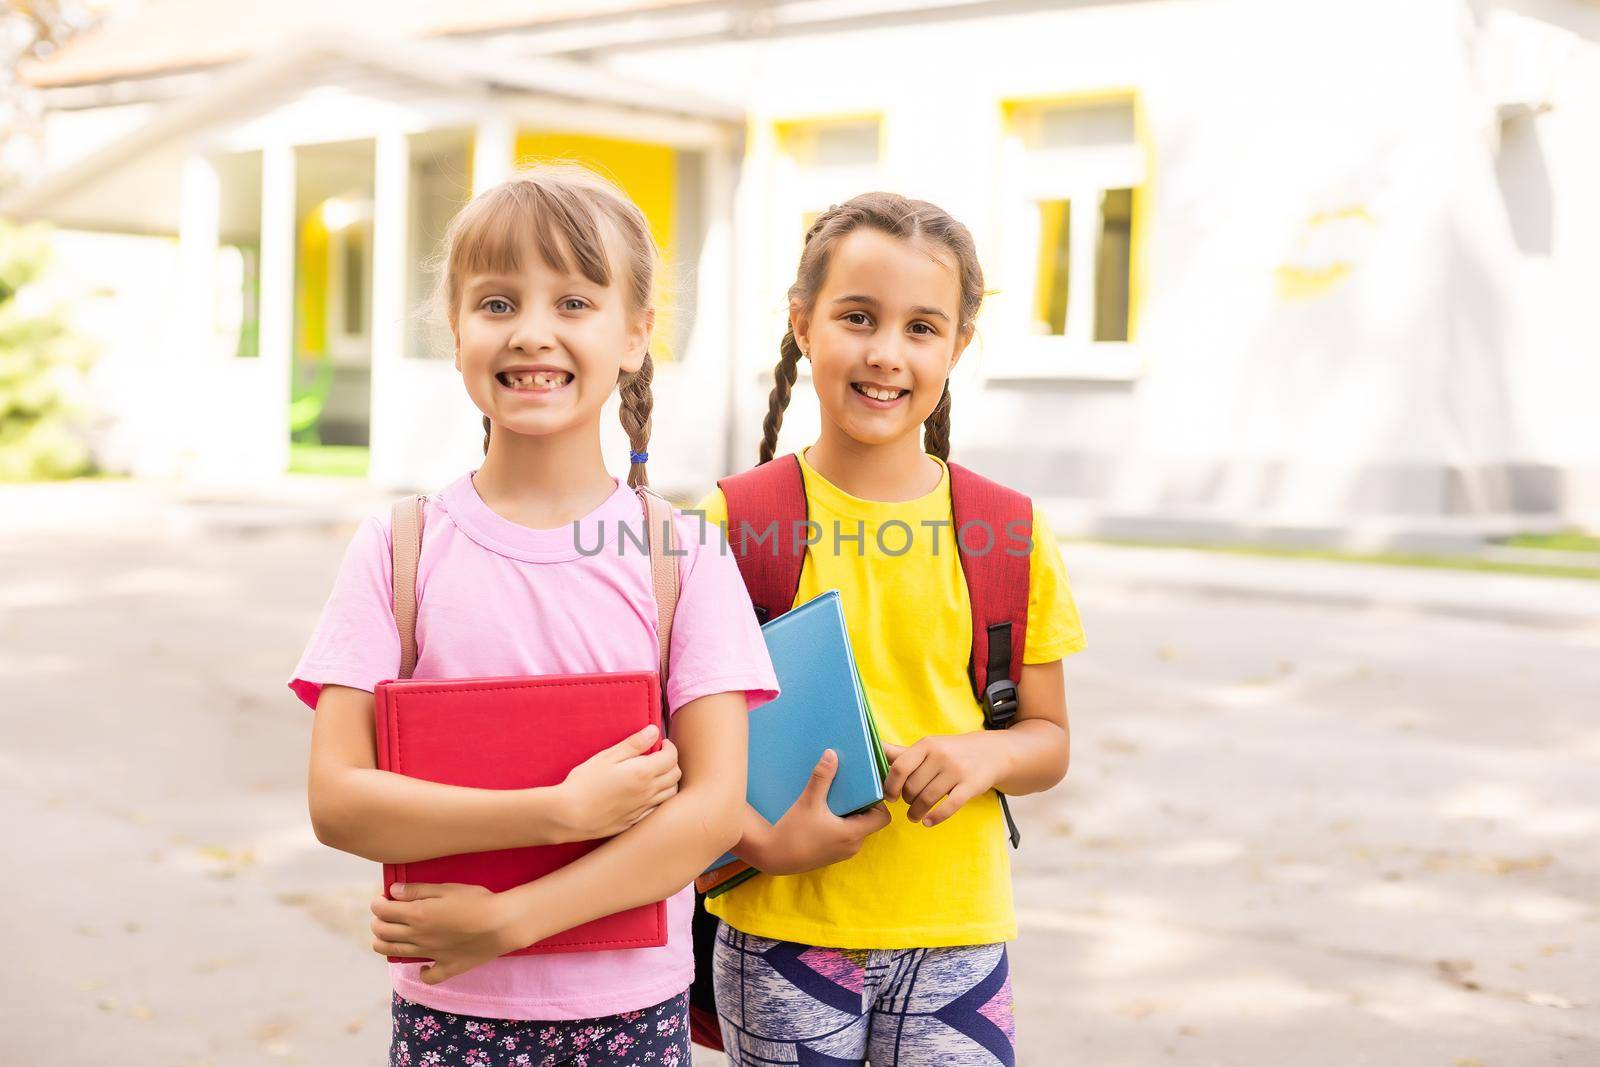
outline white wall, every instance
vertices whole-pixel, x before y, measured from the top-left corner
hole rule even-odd
[[[1534,120],[1550,191],[1551,250],[1519,250],[1507,212],[1528,212],[1526,191],[1501,192],[1490,135],[1495,114],[1481,84],[1480,21],[1458,0],[1134,3],[885,26],[876,29],[621,53],[610,60],[621,71],[747,102],[753,131],[739,191],[738,259],[760,264],[771,244],[771,120],[878,110],[888,127],[881,185],[940,203],[972,227],[994,285],[999,241],[997,187],[1001,100],[1090,89],[1137,87],[1149,118],[1155,179],[1148,243],[1148,289],[1137,342],[1145,373],[1131,381],[984,381],[1019,340],[980,323],[980,341],[955,376],[954,454],[1041,495],[1086,499],[1105,512],[1242,518],[1262,522],[1341,525],[1369,516],[1429,517],[1555,508],[1595,517],[1600,442],[1584,409],[1600,384],[1600,325],[1578,300],[1600,244],[1595,154],[1596,64],[1593,42],[1576,42],[1552,110]],[[782,284],[747,270],[738,287],[742,462],[751,462],[781,325]],[[1303,296],[1286,295],[1281,272],[1332,258],[1349,266],[1343,278]],[[803,444],[816,430],[814,407],[794,403],[783,444]],[[1336,231],[1313,222],[1319,212],[1356,215]],[[1544,3],[1545,13],[1579,12],[1583,4]]]
[[[752,120],[733,188],[712,184],[697,330],[683,361],[659,372],[652,476],[664,488],[693,492],[753,460],[793,266],[789,220],[774,218],[774,120],[878,111],[886,128],[879,185],[942,203],[974,230],[992,287],[1009,296],[1032,280],[1003,274],[1001,101],[1108,88],[1136,88],[1148,120],[1153,180],[1147,223],[1147,281],[1132,375],[1016,379],[1001,375],[1022,340],[991,315],[954,379],[955,456],[1043,497],[1082,502],[1088,515],[1155,515],[1341,528],[1376,518],[1418,524],[1464,516],[1488,529],[1506,512],[1600,523],[1600,435],[1592,431],[1592,398],[1600,394],[1600,319],[1589,310],[1600,246],[1600,12],[1579,0],[1157,0],[1051,11],[1024,4],[958,19],[937,15],[815,34],[620,51],[601,60],[625,75],[743,103]],[[418,366],[387,381],[377,403],[408,412],[448,408],[373,472],[383,484],[435,484],[476,457],[477,422],[448,367]],[[131,357],[113,356],[100,373],[129,413],[117,446],[137,470],[179,469],[204,438],[157,414],[171,390],[134,381]],[[165,359],[161,255],[78,256],[84,271],[116,289],[138,325],[115,344],[146,331],[145,369]],[[466,119],[459,102],[362,103],[361,114],[398,129]],[[303,108],[236,128],[234,148],[306,129]],[[782,443],[796,447],[816,433],[815,399],[799,389]],[[1342,277],[1309,287],[1285,282],[1329,263],[1343,264]],[[730,378],[738,413],[732,464],[723,445]],[[606,450],[621,470],[627,443],[608,413]],[[351,106],[317,107],[322,122],[356,114]],[[108,110],[102,127],[130,117]],[[160,403],[134,404],[141,388]]]

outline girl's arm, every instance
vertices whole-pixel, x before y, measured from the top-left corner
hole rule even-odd
[[[1047,663],[1024,664],[1018,684],[1018,718],[1009,729],[926,737],[909,746],[884,745],[892,766],[885,784],[885,797],[901,797],[909,804],[908,819],[936,827],[973,798],[994,789],[1013,795],[1024,795],[1050,789],[1066,775],[1070,756],[1070,738],[1065,698],[1062,660]]]
[[[377,769],[373,694],[330,684],[319,695],[313,729],[308,787],[309,812],[317,838],[326,845],[382,863],[402,863],[462,853],[610,837],[622,832],[671,796],[679,778],[674,745],[665,741],[660,752],[643,755],[656,739],[652,726],[577,767],[560,786],[514,790],[476,789],[429,782]]]
[[[1009,767],[993,786],[1006,794],[1020,796],[1044,791],[1058,784],[1067,775],[1070,759],[1070,737],[1062,660],[1047,663],[1023,665],[1018,685],[1018,718],[1007,730],[989,732],[1009,750]]]
[[[383,954],[423,957],[437,962],[421,972],[424,981],[434,985],[495,957],[597,918],[669,898],[690,883],[708,864],[730,848],[740,837],[746,774],[747,703],[742,691],[707,695],[684,705],[671,720],[682,770],[681,787],[652,816],[579,859],[535,881],[497,895],[474,885],[407,885],[391,900],[374,900],[373,949]]]

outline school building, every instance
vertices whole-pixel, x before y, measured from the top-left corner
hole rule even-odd
[[[480,456],[480,424],[451,365],[448,332],[425,315],[436,243],[455,207],[526,159],[578,159],[614,177],[643,207],[668,262],[659,290],[653,481],[686,494],[753,462],[802,235],[814,213],[863,189],[886,188],[939,202],[974,230],[991,294],[953,384],[953,456],[1050,502],[1069,530],[1421,541],[1600,522],[1600,314],[1600,6],[1588,0],[942,0],[682,0],[515,2],[149,0],[113,8],[104,23],[19,73],[42,93],[45,132],[37,178],[0,198],[0,214],[54,222],[60,270],[83,290],[80,325],[98,341],[96,445],[104,465],[133,473],[249,482],[294,469],[350,469],[387,488],[440,486]],[[784,425],[786,447],[816,433],[815,400],[801,387]],[[607,453],[624,469],[626,438],[608,417]]]

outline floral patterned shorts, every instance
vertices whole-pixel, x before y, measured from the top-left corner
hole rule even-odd
[[[601,1018],[552,1022],[491,1019],[444,1013],[393,995],[393,1028],[389,1067],[659,1067],[689,1067],[691,1061],[688,1016],[688,991],[656,1006]]]

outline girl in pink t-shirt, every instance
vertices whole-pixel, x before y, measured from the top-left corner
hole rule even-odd
[[[391,607],[391,536],[388,521],[368,520],[352,540],[326,607],[289,685],[316,712],[309,775],[310,814],[320,841],[375,862],[409,862],[460,853],[609,837],[605,845],[545,878],[500,894],[464,885],[400,885],[373,902],[374,952],[436,961],[389,965],[395,996],[391,1064],[688,1064],[687,990],[692,976],[692,878],[737,841],[745,784],[747,710],[775,696],[776,681],[735,563],[699,524],[677,516],[680,592],[670,637],[669,736],[656,754],[654,727],[581,764],[558,787],[485,791],[428,782],[376,770],[372,689],[400,671],[400,638]],[[635,493],[609,476],[601,456],[599,422],[603,405],[617,388],[633,451],[629,485],[644,485],[650,423],[652,243],[642,213],[613,186],[577,168],[545,168],[521,173],[469,202],[448,229],[440,293],[455,342],[455,363],[486,430],[484,462],[426,501],[417,582],[416,679],[655,670],[659,655],[649,558],[636,547],[642,515]],[[670,933],[665,947],[510,957],[502,954],[603,915],[666,899]]]

